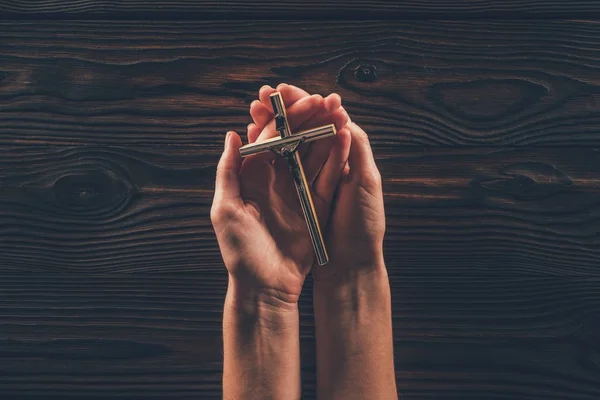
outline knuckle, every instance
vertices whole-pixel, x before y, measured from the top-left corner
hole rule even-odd
[[[219,204],[221,205],[212,205],[210,212],[210,218],[212,223],[216,225],[221,225],[236,219],[237,217],[237,210],[234,206],[226,205]]]
[[[371,146],[370,145],[369,138],[365,131],[364,131],[361,129],[357,129],[356,132],[356,136],[359,141],[361,141],[362,144]]]
[[[368,168],[368,170],[364,172],[363,179],[363,184],[370,187],[375,188],[380,188],[382,185],[382,178],[380,172],[376,167],[371,167],[373,168]]]
[[[221,219],[221,215],[220,211],[217,207],[213,206],[210,211],[210,219],[213,224],[214,225],[219,224],[219,223]]]
[[[224,160],[220,160],[217,166],[215,175],[216,181],[226,181],[233,178],[235,175],[235,170],[230,166],[226,165],[226,163]]]
[[[307,98],[307,103],[313,106],[319,105],[320,104],[324,101],[323,97],[319,94],[313,94]]]

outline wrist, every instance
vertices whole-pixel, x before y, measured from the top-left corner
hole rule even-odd
[[[267,291],[241,285],[234,280],[230,280],[225,301],[223,316],[223,398],[232,399],[277,399],[300,398],[301,391],[299,337],[299,315],[297,305],[283,302],[277,297]]]
[[[336,260],[332,260],[329,264],[322,266],[316,266],[312,268],[313,286],[314,290],[324,291],[329,290],[334,290],[341,287],[369,282],[375,280],[387,279],[387,271],[382,253],[380,253],[362,261]]]
[[[313,279],[313,296],[316,309],[334,311],[348,310],[355,311],[360,307],[377,309],[381,307],[387,308],[390,304],[391,297],[388,274],[384,262],[378,262],[372,265],[355,268],[348,266],[343,267],[331,266],[342,273],[333,274],[325,279]]]
[[[374,398],[397,399],[394,369],[391,300],[389,281],[384,264],[380,264],[369,269],[358,269],[356,273],[344,275],[352,278],[333,283],[329,280],[325,286],[322,282],[315,282],[314,299],[315,332],[317,345],[318,383],[318,396],[325,398]],[[346,382],[353,382],[351,390]]]
[[[242,284],[230,276],[227,292],[225,299],[225,312],[234,314],[247,323],[252,323],[279,330],[291,324],[293,325],[298,319],[298,306],[296,302],[290,301],[275,290],[252,287]]]

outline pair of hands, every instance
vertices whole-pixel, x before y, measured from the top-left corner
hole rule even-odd
[[[332,123],[336,125],[337,135],[301,146],[301,157],[331,262],[323,266],[315,266],[312,271],[315,282],[335,286],[361,273],[367,273],[383,264],[382,247],[385,225],[381,177],[375,163],[367,135],[359,126],[352,122],[341,104],[341,97],[334,93],[324,98],[288,84],[280,84],[276,89],[264,85],[259,92],[259,99],[251,103],[250,112],[253,122],[248,127],[248,143],[260,142],[278,135],[269,98],[273,92],[279,91],[284,101],[292,132]],[[306,276],[315,262],[314,252],[306,224],[286,160],[269,152],[241,158],[238,152],[243,143],[237,132],[229,131],[225,141],[225,147],[218,165],[213,203],[210,214],[224,262],[228,270],[230,279],[242,292],[260,293],[279,302],[296,305]]]

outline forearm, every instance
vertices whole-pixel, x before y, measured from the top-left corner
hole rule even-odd
[[[225,400],[242,399],[300,399],[301,390],[299,340],[299,319],[297,306],[279,303],[266,295],[255,293],[241,292],[234,283],[230,282],[225,302],[223,318],[224,363],[223,370],[223,396]]]
[[[338,285],[315,282],[314,293],[314,302],[317,346],[317,392],[320,399],[397,399],[393,357],[393,347],[390,288],[385,266],[381,265],[368,274],[357,275]]]

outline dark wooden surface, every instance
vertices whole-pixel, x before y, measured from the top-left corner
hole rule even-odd
[[[384,0],[356,2],[340,0],[289,0],[283,1],[271,0],[235,1],[179,0],[175,1],[163,0],[140,0],[122,1],[100,0],[0,0],[0,18],[53,19],[57,18],[70,19],[92,18],[123,19],[193,19],[204,20],[208,18],[229,19],[320,19],[324,18],[377,19],[432,19],[515,18],[587,18],[600,16],[600,5],[597,0],[459,0]]]
[[[316,93],[338,92],[354,118],[374,135],[374,145],[383,150],[403,146],[600,146],[600,52],[600,24],[593,22],[550,21],[455,22],[330,22],[323,26],[318,22],[110,22],[0,22],[0,122],[4,127],[0,144],[96,144],[119,145],[145,144],[196,145],[212,149],[220,149],[222,137],[228,128],[244,131],[249,120],[248,107],[261,85],[288,81]]]
[[[354,119],[371,134],[374,151],[383,176],[388,227],[385,246],[393,296],[395,352],[398,387],[404,399],[600,399],[600,107],[600,24],[595,21],[328,21],[325,26],[313,21],[278,23],[247,21],[22,21],[0,22],[0,399],[219,398],[221,377],[221,310],[227,279],[208,217],[216,164],[227,128],[243,131],[248,121],[247,108],[261,85],[286,81],[323,94],[338,91]],[[314,398],[316,377],[310,277],[301,302],[302,355],[305,398]],[[149,9],[159,3],[44,3],[39,8],[0,1],[0,10],[69,12],[86,16],[97,8],[117,13]],[[487,8],[520,11],[546,7],[548,14],[569,7],[566,2],[480,2],[469,2],[463,16],[472,17]],[[167,3],[192,13],[216,3]],[[407,2],[401,7],[435,7],[435,3]],[[575,11],[597,3],[575,2],[570,7]],[[238,12],[247,5],[231,4]]]

